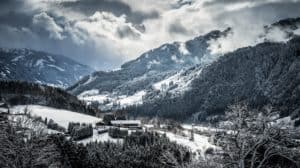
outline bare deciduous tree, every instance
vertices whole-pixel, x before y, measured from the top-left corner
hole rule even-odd
[[[229,127],[230,131],[224,136],[222,138],[223,143],[221,143],[224,151],[224,167],[231,167],[243,168],[248,167],[253,168],[272,167],[295,167],[299,166],[300,150],[300,144],[293,137],[295,130],[291,128],[282,128],[275,123],[278,118],[277,112],[270,106],[266,106],[261,110],[250,110],[246,104],[242,103],[230,106],[228,111],[226,112],[226,116],[230,123]]]

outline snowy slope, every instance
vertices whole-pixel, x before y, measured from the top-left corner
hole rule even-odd
[[[81,123],[94,124],[99,121],[101,121],[101,119],[96,117],[91,116],[75,112],[66,110],[57,109],[45,106],[33,105],[19,105],[11,108],[11,112],[14,113],[23,113],[26,107],[27,107],[28,111],[29,112],[34,116],[39,116],[45,119],[45,118],[54,120],[54,121],[65,128],[67,128],[69,122],[77,122]]]
[[[123,64],[119,70],[106,72],[100,71],[87,76],[74,85],[68,88],[68,91],[78,95],[88,90],[98,89],[100,93],[105,92],[111,92],[109,93],[117,92],[121,95],[132,95],[139,91],[150,87],[154,83],[162,80],[184,69],[187,69],[197,64],[201,64],[202,58],[205,57],[210,57],[210,52],[208,48],[208,43],[211,39],[215,39],[228,35],[229,29],[224,31],[214,31],[185,42],[177,42],[164,44],[159,47],[146,52],[136,59]]]
[[[166,136],[171,140],[169,141],[175,142],[178,144],[188,147],[191,151],[201,155],[202,156],[204,156],[204,152],[209,148],[215,149],[219,149],[217,146],[213,145],[209,142],[209,137],[198,134],[194,134],[194,141],[189,140],[189,136],[183,136],[175,134],[171,132],[168,132],[156,131],[161,134],[166,134]],[[189,133],[188,131],[184,131],[185,135],[189,135]]]
[[[174,93],[183,92],[187,89],[190,82],[189,77],[182,79],[178,78],[185,76],[184,71],[196,65],[202,66],[211,63],[206,59],[212,57],[208,60],[214,60],[217,56],[211,56],[208,47],[208,42],[212,39],[217,39],[226,36],[230,29],[223,31],[214,31],[185,42],[176,42],[168,44],[164,44],[159,47],[146,52],[136,59],[123,64],[119,70],[107,72],[99,71],[85,77],[77,83],[66,90],[76,95],[81,99],[89,102],[96,101],[102,104],[106,100],[111,101],[102,106],[105,108],[110,108],[112,104],[111,102],[119,104],[122,107],[135,104],[140,104],[144,96],[153,91],[156,92],[157,90],[153,90],[153,87],[160,87],[161,83],[173,80],[176,85],[178,85],[177,89],[174,89]]]
[[[161,92],[159,93],[165,94],[165,92],[168,92],[172,96],[174,97],[182,95],[184,92],[190,89],[191,89],[191,82],[201,74],[203,68],[201,66],[199,67],[194,67],[185,71],[181,71],[172,76],[169,77],[152,85],[154,90],[158,90]]]
[[[146,94],[146,91],[144,90],[139,91],[135,93],[132,95],[120,95],[112,93],[113,94],[110,93],[100,94],[98,90],[94,89],[93,90],[89,90],[82,93],[78,96],[79,99],[84,101],[88,103],[89,104],[93,102],[97,102],[102,105],[103,106],[101,106],[103,110],[114,108],[121,108],[126,107],[132,105],[142,104],[143,102],[143,98]]]

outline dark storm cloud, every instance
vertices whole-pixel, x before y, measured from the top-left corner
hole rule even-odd
[[[3,25],[1,24],[16,26],[20,27],[21,26],[29,26],[31,18],[30,13],[29,15],[28,11],[23,11],[22,6],[23,8],[24,2],[20,0],[0,0],[0,24]]]
[[[31,24],[32,16],[25,13],[20,13],[16,11],[11,10],[6,13],[0,14],[0,24],[3,25],[8,25],[16,27],[29,27]]]
[[[18,9],[23,5],[23,1],[19,0],[1,0],[0,3],[0,14],[6,13],[10,11]]]
[[[89,16],[93,14],[97,11],[103,11],[110,12],[117,16],[121,16],[121,15],[125,14],[127,18],[127,20],[135,24],[141,24],[145,19],[149,19],[158,18],[160,14],[156,11],[152,11],[149,13],[145,13],[141,11],[132,11],[131,7],[127,4],[123,2],[115,0],[78,0],[80,1],[68,2],[62,2],[61,5],[68,8],[71,8],[72,10],[79,11]]]

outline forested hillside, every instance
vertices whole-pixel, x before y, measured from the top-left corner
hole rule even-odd
[[[57,108],[66,109],[83,113],[94,115],[99,110],[87,106],[85,102],[78,100],[77,97],[70,94],[59,88],[51,87],[50,86],[33,83],[18,81],[0,81],[0,98],[11,105],[21,105],[32,104],[43,105]]]
[[[226,54],[216,61],[202,70],[200,75],[192,81],[191,89],[186,92],[183,96],[172,98],[166,92],[166,95],[150,101],[145,100],[143,105],[139,106],[134,106],[128,109],[134,115],[160,116],[180,120],[190,119],[194,116],[193,120],[198,121],[202,121],[216,115],[223,114],[226,108],[233,103],[241,101],[245,101],[254,107],[260,107],[267,104],[270,104],[277,108],[282,116],[290,115],[294,118],[299,117],[300,79],[300,38],[298,37],[286,43],[272,43],[266,42],[253,47],[243,48],[231,53]]]

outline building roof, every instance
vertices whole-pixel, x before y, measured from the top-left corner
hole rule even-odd
[[[139,120],[112,120],[111,123],[112,125],[125,124],[135,124],[140,125],[141,123],[141,121]]]

